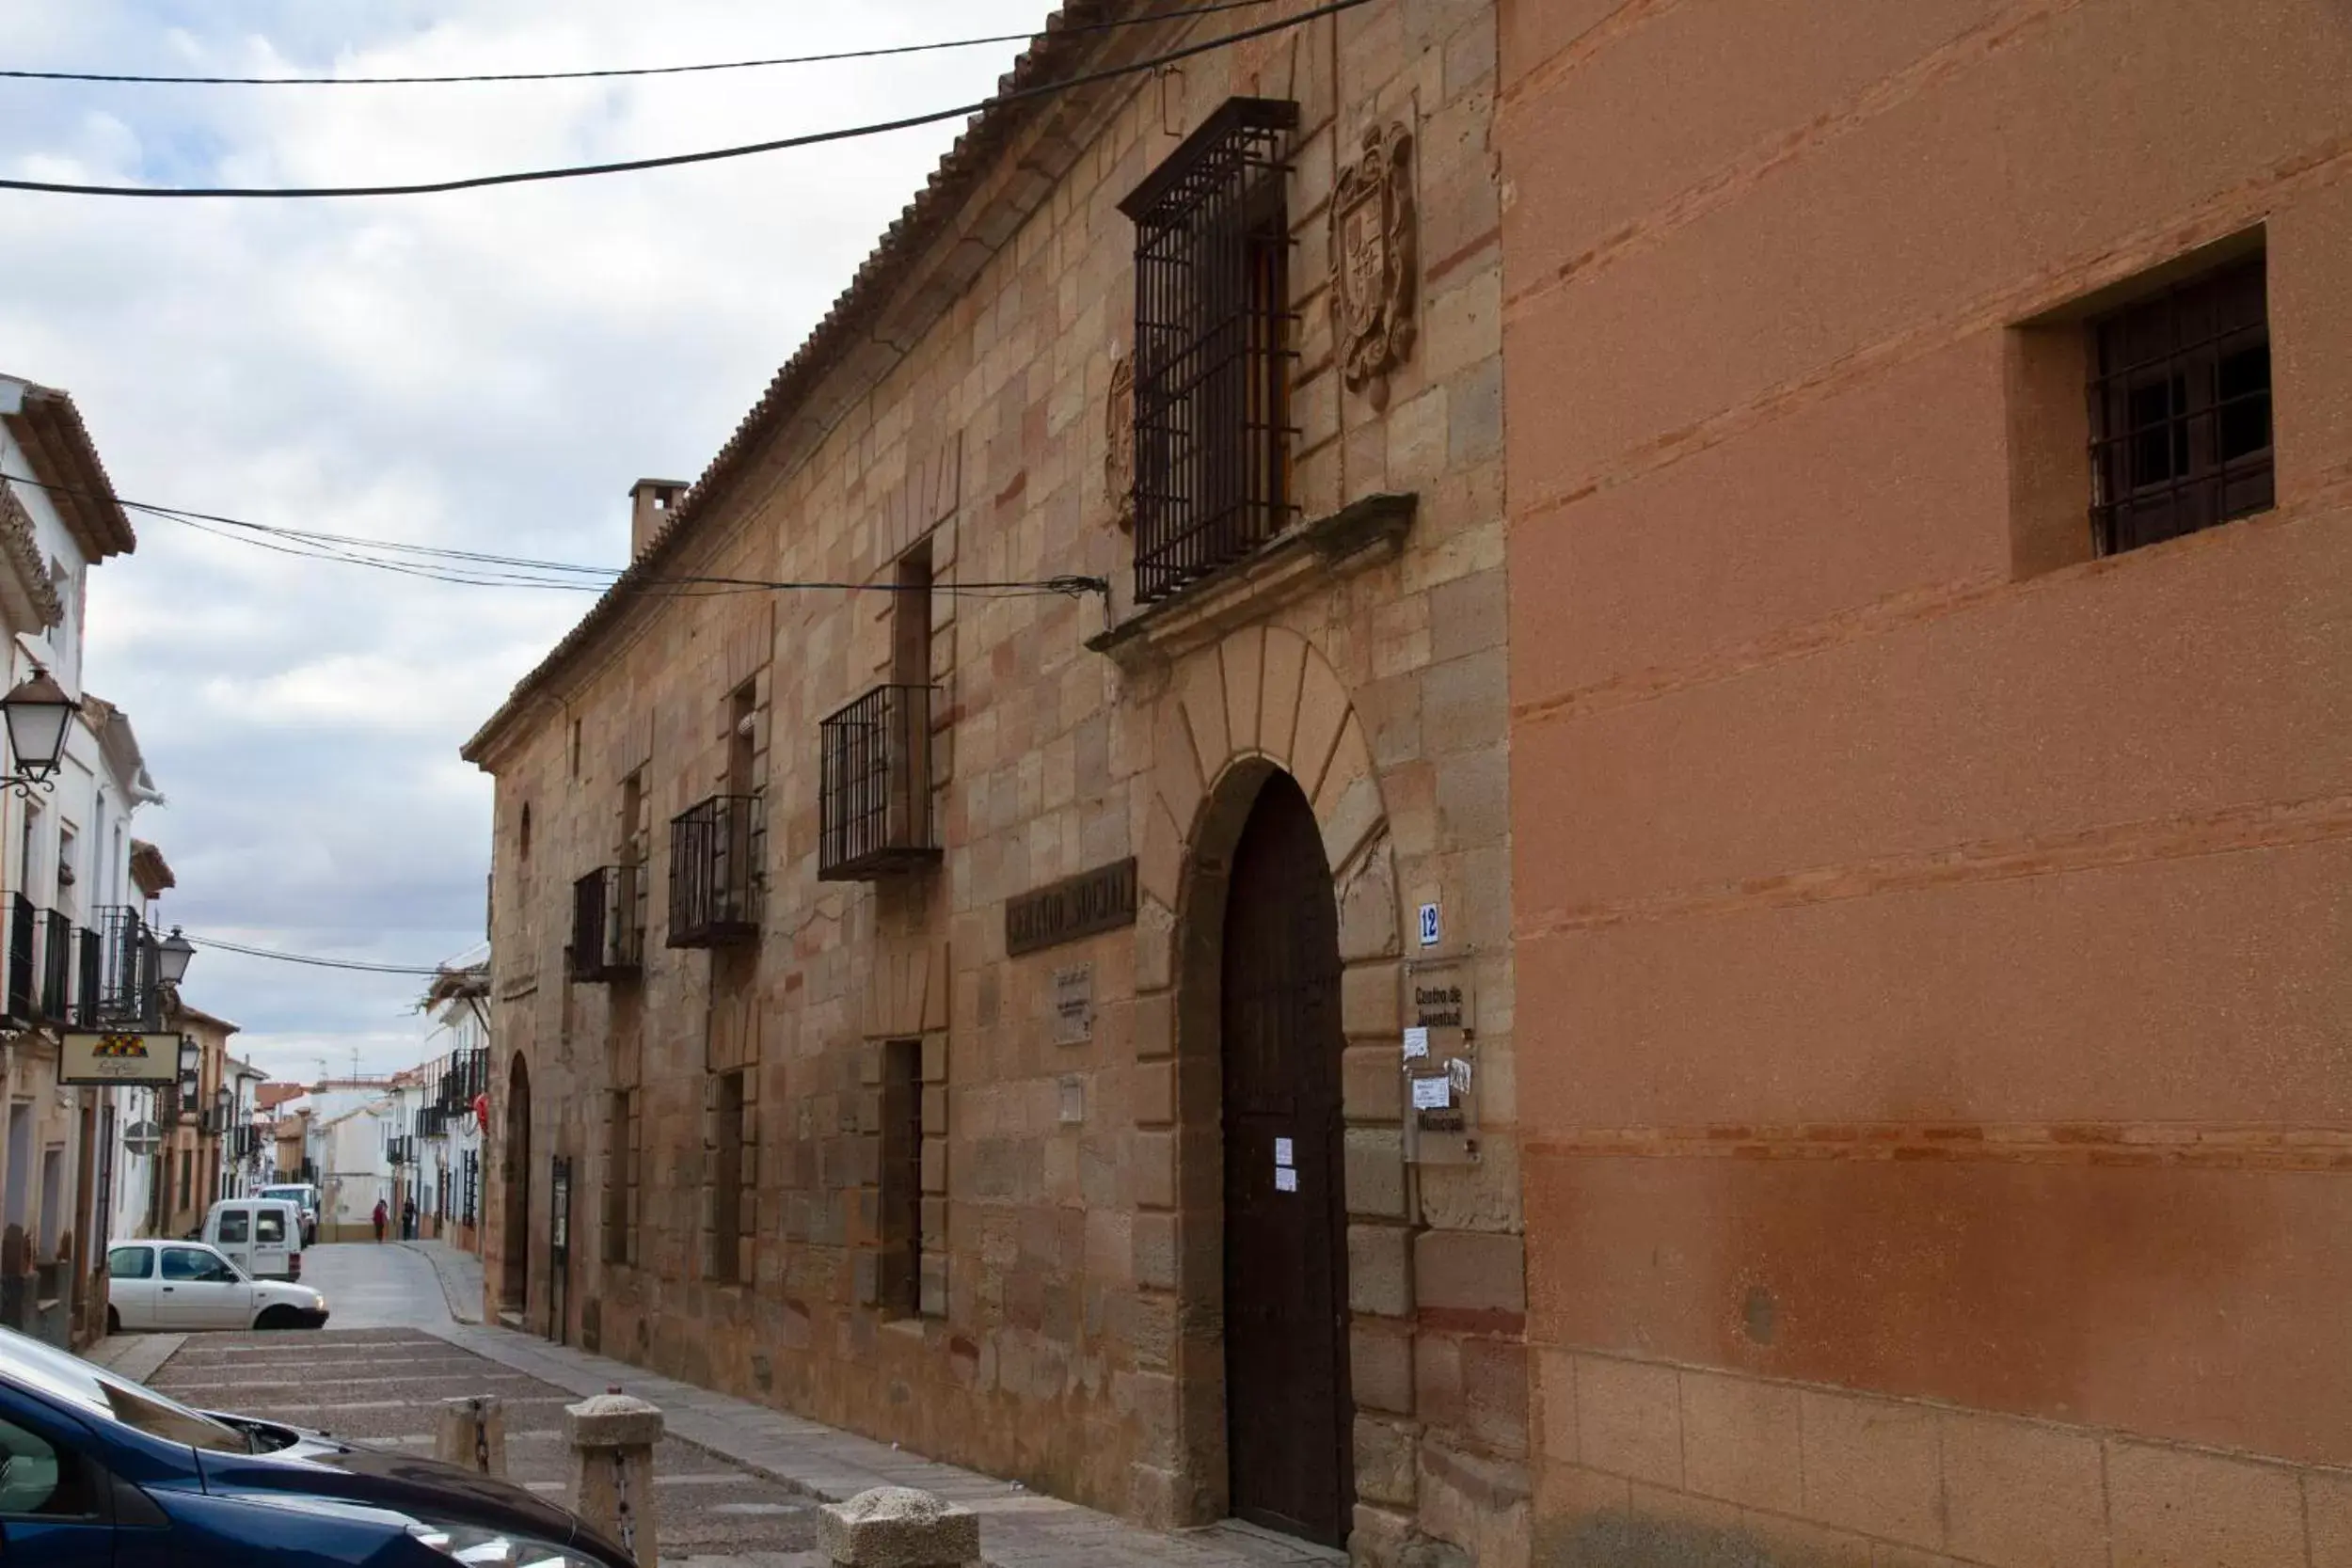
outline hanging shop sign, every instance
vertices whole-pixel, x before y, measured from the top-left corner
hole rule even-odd
[[[1009,956],[1017,957],[1135,924],[1136,916],[1136,861],[1132,857],[1010,898],[1006,905],[1006,948]]]
[[[62,1036],[58,1082],[71,1085],[172,1085],[180,1079],[180,1035],[132,1031],[68,1032]]]

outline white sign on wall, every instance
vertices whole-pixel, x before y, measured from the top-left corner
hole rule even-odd
[[[1440,914],[1438,902],[1428,902],[1421,905],[1419,911],[1419,944],[1424,948],[1438,945],[1440,940]]]

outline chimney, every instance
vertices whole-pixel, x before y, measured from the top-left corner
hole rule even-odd
[[[667,527],[673,508],[689,487],[686,482],[654,479],[640,479],[631,486],[631,562],[642,557],[651,543]]]

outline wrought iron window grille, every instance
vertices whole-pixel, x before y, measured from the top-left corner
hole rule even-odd
[[[819,879],[866,880],[935,865],[943,852],[934,828],[930,756],[932,687],[916,685],[884,685],[877,688],[820,721]]]
[[[2090,325],[2091,373],[2089,388],[2094,488],[2091,521],[2096,547],[2103,556],[2153,544],[2268,508],[2274,503],[2272,413],[2265,261],[2259,255],[2210,272],[2099,318]]]
[[[763,894],[766,821],[761,795],[711,796],[673,819],[670,874],[669,947],[708,947],[756,940]]]
[[[1290,309],[1287,188],[1290,140],[1300,118],[1295,102],[1236,97],[1223,105],[1120,205],[1136,225],[1135,464],[1134,474],[1136,599],[1152,603],[1248,555],[1289,527],[1297,513],[1289,496],[1290,381],[1295,313]]]
[[[585,983],[607,982],[637,976],[643,965],[646,893],[644,868],[634,863],[603,866],[579,879],[574,885],[572,937],[567,952],[572,980]]]

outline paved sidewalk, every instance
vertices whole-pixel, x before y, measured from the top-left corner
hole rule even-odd
[[[107,1336],[84,1353],[86,1358],[135,1383],[150,1383],[163,1364],[181,1349],[187,1336],[175,1333],[136,1333]]]
[[[422,1255],[432,1263],[451,1315],[462,1323],[474,1324],[482,1321],[485,1278],[482,1259],[439,1240],[419,1240],[401,1243],[405,1247]]]
[[[911,1485],[954,1501],[980,1514],[983,1558],[997,1568],[1263,1568],[1274,1564],[1344,1564],[1344,1555],[1233,1524],[1168,1534],[1137,1528],[1109,1515],[798,1418],[501,1327],[457,1325],[429,1331],[493,1362],[584,1397],[616,1385],[663,1409],[669,1433],[761,1475],[822,1500],[839,1501],[876,1485]]]

